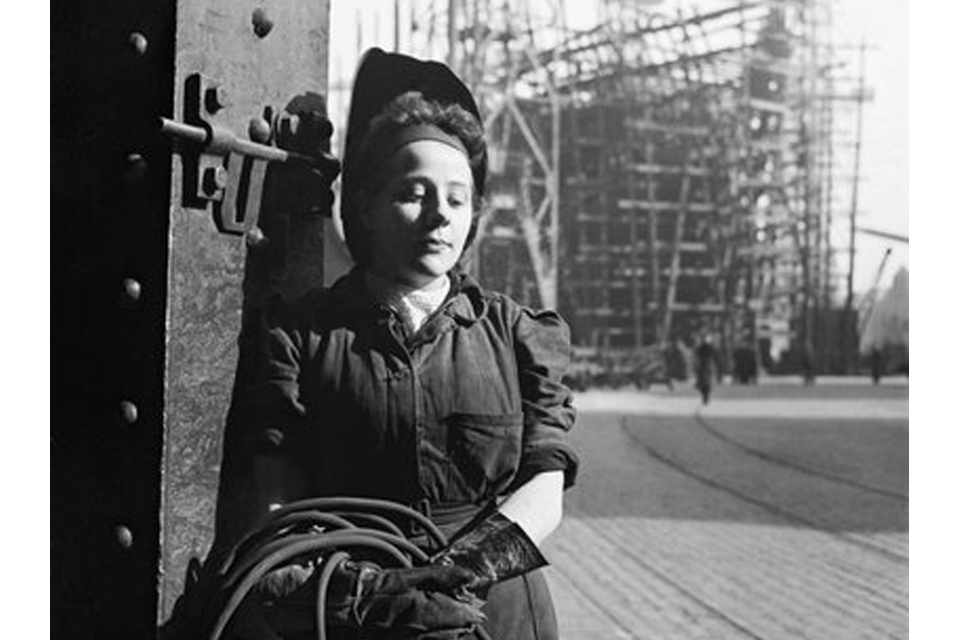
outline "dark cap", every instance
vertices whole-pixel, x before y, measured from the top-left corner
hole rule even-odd
[[[361,161],[361,148],[370,128],[371,121],[395,98],[410,91],[420,92],[425,99],[445,104],[458,104],[482,123],[479,109],[470,91],[448,66],[438,61],[422,60],[406,55],[386,52],[378,48],[373,48],[364,53],[360,61],[353,86],[344,148],[341,195],[341,212],[345,218],[354,214],[359,177],[364,173],[358,170],[357,163]],[[472,168],[476,188],[482,194],[486,175],[486,154]]]

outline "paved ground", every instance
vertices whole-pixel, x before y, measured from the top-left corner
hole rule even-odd
[[[576,397],[581,416],[572,437],[584,460],[579,485],[567,494],[565,521],[545,546],[553,565],[548,569],[564,640],[623,639],[677,640],[698,639],[826,640],[908,638],[908,387],[900,379],[875,387],[862,381],[820,380],[810,388],[788,380],[751,387],[721,386],[710,405],[702,407],[690,386],[647,391],[589,392]]]

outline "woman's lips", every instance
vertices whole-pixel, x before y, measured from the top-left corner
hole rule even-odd
[[[452,247],[452,244],[442,239],[430,237],[426,237],[420,240],[421,245],[430,249],[447,249]]]

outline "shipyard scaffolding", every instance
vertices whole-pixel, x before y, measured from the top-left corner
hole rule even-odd
[[[446,6],[447,57],[480,97],[492,148],[489,206],[474,253],[474,267],[486,284],[529,304],[559,308],[570,323],[579,353],[595,355],[608,366],[635,367],[674,348],[687,349],[706,333],[718,340],[724,359],[745,348],[770,367],[771,352],[784,351],[811,366],[819,338],[816,319],[832,293],[830,261],[830,102],[821,98],[830,67],[823,35],[828,31],[829,3],[813,1],[730,2],[712,12],[632,10],[635,3],[605,3],[605,18],[590,31],[574,32],[563,27],[559,2],[533,12],[527,4],[454,0]]]

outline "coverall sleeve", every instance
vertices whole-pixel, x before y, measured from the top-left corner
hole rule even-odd
[[[519,486],[538,473],[550,471],[564,471],[564,488],[572,486],[576,478],[579,462],[577,455],[567,441],[567,432],[573,427],[575,416],[571,391],[561,380],[569,364],[572,351],[568,326],[555,311],[533,311],[523,307],[515,326],[515,345],[522,399],[524,425],[520,468],[514,487]]]
[[[288,305],[273,305],[260,312],[256,334],[255,364],[247,402],[248,416],[254,448],[266,452],[292,453],[297,451],[302,443],[306,410],[302,400],[300,383],[303,346],[302,332],[297,329],[297,309]]]

